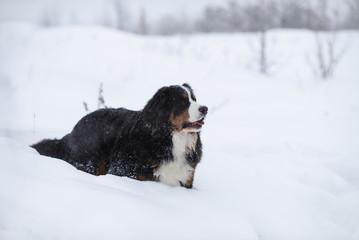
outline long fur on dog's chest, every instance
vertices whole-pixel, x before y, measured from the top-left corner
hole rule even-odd
[[[172,150],[173,157],[173,161],[166,162],[160,165],[157,169],[154,174],[160,181],[172,186],[178,186],[182,184],[186,184],[190,179],[193,174],[194,168],[188,164],[186,159],[186,155],[195,150],[196,145],[198,138],[197,133],[191,133],[183,131],[181,132],[174,132],[172,136],[173,149]]]

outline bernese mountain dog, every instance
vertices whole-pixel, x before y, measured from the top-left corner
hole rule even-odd
[[[202,147],[200,134],[208,108],[197,103],[193,90],[188,84],[173,86],[163,87],[152,97],[141,111],[134,111],[123,108],[114,109],[110,108],[97,110],[85,116],[77,123],[72,131],[61,139],[45,140],[31,146],[43,155],[61,159],[73,165],[79,170],[95,175],[101,175],[110,174],[127,177],[143,181],[159,181],[171,186],[181,186],[192,189],[195,170],[202,157]]]

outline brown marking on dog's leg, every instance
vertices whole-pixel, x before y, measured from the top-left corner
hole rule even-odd
[[[97,174],[96,174],[97,176],[102,175],[106,175],[108,171],[107,166],[107,162],[103,160],[99,161],[99,166]]]
[[[192,188],[193,187],[194,175],[195,171],[193,170],[190,176],[190,177],[184,185],[184,187],[188,188]]]
[[[137,178],[137,180],[142,181],[147,181],[150,180],[143,175],[138,175]]]

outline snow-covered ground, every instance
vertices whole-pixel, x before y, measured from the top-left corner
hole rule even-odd
[[[339,49],[346,46],[346,52],[333,79],[324,82],[314,77],[309,62],[314,62],[315,37],[309,31],[274,30],[269,35],[270,58],[276,63],[268,77],[257,74],[254,54],[258,41],[258,34],[211,35],[165,37],[142,37],[95,27],[69,27],[46,29],[24,24],[0,24],[0,239],[256,239],[260,240],[281,239],[315,240],[324,239],[359,239],[359,43],[359,32],[343,32],[338,35]],[[204,157],[196,172],[194,189],[174,188],[159,183],[138,181],[109,175],[97,177],[79,171],[63,161],[38,155],[29,145],[43,138],[60,137],[69,132],[77,121],[86,114],[83,104],[84,100],[92,111],[96,109],[98,89],[102,81],[105,101],[108,106],[141,109],[159,87],[189,82],[193,87],[199,102],[208,106],[210,112],[203,130]]]

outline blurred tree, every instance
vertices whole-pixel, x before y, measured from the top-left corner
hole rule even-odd
[[[145,35],[149,34],[149,25],[147,20],[146,11],[143,9],[142,9],[140,14],[137,26],[136,33],[140,34]]]
[[[273,1],[265,0],[261,0],[258,4],[250,5],[246,6],[245,10],[248,30],[251,31],[259,31],[258,40],[259,44],[258,48],[253,50],[254,58],[257,63],[259,72],[262,74],[267,74],[270,68],[274,64],[269,60],[273,58],[269,57],[268,40],[267,33],[270,28],[279,27],[280,21],[277,4]]]
[[[334,25],[339,26],[337,22],[339,12],[336,8],[337,14],[331,14],[328,2],[328,0],[319,0],[314,3],[309,1],[289,0],[260,0],[244,2],[239,5],[238,0],[228,0],[226,5],[220,6],[216,6],[210,5],[205,8],[199,18],[195,21],[189,20],[187,16],[183,15],[182,17],[172,15],[163,17],[156,25],[155,30],[151,32],[166,35],[199,32],[209,33],[210,32],[228,32],[251,31],[264,31],[264,40],[265,38],[265,32],[270,29],[277,28],[297,28],[328,31],[332,29]],[[350,1],[351,11],[345,25],[350,28],[359,27],[359,0],[345,0]],[[143,11],[135,31],[143,34],[143,30],[148,33],[149,26],[147,22],[145,13]]]
[[[304,2],[293,0],[288,0],[284,2],[283,3],[281,13],[281,27],[284,28],[296,28],[313,29],[317,29],[318,27],[319,17],[310,6],[309,4]]]
[[[319,4],[318,9],[319,9],[318,14],[319,18],[317,24],[317,30],[330,30],[331,28],[331,24],[329,16],[328,0],[319,0]]]
[[[158,34],[163,35],[172,35],[178,33],[180,28],[178,25],[178,21],[177,20],[174,16],[170,15],[167,15],[165,16],[159,20],[157,26],[158,26],[157,31]]]
[[[308,62],[313,71],[315,75],[318,75],[321,79],[325,80],[333,77],[336,69],[340,61],[343,57],[345,53],[346,48],[340,48],[337,39],[337,34],[335,30],[331,32],[323,33],[314,32],[315,41],[315,45],[316,49],[312,56],[308,58]]]
[[[204,12],[200,19],[197,21],[196,26],[197,30],[201,32],[228,32],[230,28],[229,25],[229,18],[227,9],[223,7],[212,6],[208,6],[204,11]]]
[[[241,7],[236,0],[229,0],[228,3],[227,7],[228,7],[228,26],[230,31],[233,32],[243,31],[244,29],[245,17],[241,8]]]
[[[336,69],[341,59],[343,58],[346,48],[340,48],[339,44],[337,40],[337,36],[339,13],[337,9],[334,9],[331,15],[333,16],[331,20],[328,4],[328,0],[319,0],[319,8],[317,25],[313,29],[314,38],[315,42],[315,50],[311,56],[307,56],[307,60],[315,75],[319,76],[321,79],[325,80],[333,77]]]
[[[56,26],[60,24],[60,17],[59,10],[54,7],[48,7],[43,10],[42,18],[40,20],[40,24],[44,27],[52,27]]]
[[[181,18],[177,18],[171,15],[166,15],[158,21],[157,25],[156,33],[163,35],[184,34],[188,34],[192,32],[192,27],[189,22],[185,15],[181,15],[183,16]]]
[[[261,0],[256,3],[249,4],[243,8],[245,16],[246,24],[245,30],[249,31],[265,31],[269,29],[279,27],[280,25],[280,17],[278,5],[275,1],[267,0]]]
[[[124,30],[125,28],[125,26],[128,20],[128,13],[125,8],[122,0],[113,0],[113,3],[115,15],[115,27],[120,30]]]
[[[348,0],[347,4],[349,8],[349,13],[347,18],[344,24],[344,28],[354,29],[358,29],[359,27],[359,0]]]

